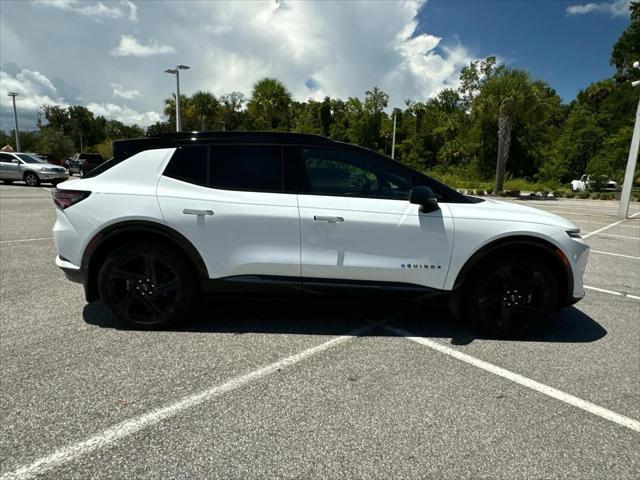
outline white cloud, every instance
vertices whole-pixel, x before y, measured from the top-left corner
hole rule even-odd
[[[96,115],[101,115],[108,119],[112,119],[117,120],[125,124],[137,124],[141,126],[147,126],[162,120],[163,118],[160,113],[153,111],[139,112],[126,106],[117,105],[112,103],[95,103],[93,102],[86,105],[88,109],[92,111]]]
[[[171,46],[162,44],[154,40],[152,40],[146,45],[141,44],[136,38],[130,35],[122,35],[118,46],[111,50],[111,56],[131,56],[144,57],[172,53],[176,50]]]
[[[70,106],[70,102],[61,96],[51,81],[44,75],[37,71],[28,70],[23,68],[14,75],[0,69],[0,105],[3,116],[11,114],[8,124],[12,124],[13,120],[12,113],[12,99],[6,95],[10,92],[17,92],[16,104],[22,127],[30,129],[35,127],[35,120],[38,110],[44,105],[57,105],[65,108]],[[127,124],[137,123],[142,126],[147,126],[163,119],[161,114],[152,110],[141,112],[124,105],[123,106],[112,103],[91,102],[86,105],[96,116],[101,115],[109,119],[115,119]],[[122,90],[120,84],[112,84],[114,91],[114,96],[119,96],[126,99],[131,99],[141,94],[136,90]]]
[[[185,86],[197,83],[194,88],[212,89],[217,94],[238,90],[250,95],[253,82],[268,75],[282,80],[296,98],[302,100],[309,98],[320,99],[326,95],[343,97],[363,96],[365,91],[376,85],[391,95],[390,106],[400,106],[406,98],[421,100],[444,88],[457,85],[459,70],[474,58],[462,45],[443,45],[441,38],[417,31],[417,15],[424,2],[285,2],[208,2],[186,6],[172,4],[176,16],[183,22],[205,22],[204,33],[215,36],[215,40],[194,41],[192,32],[177,27],[171,33],[183,43],[180,52],[186,58],[200,58],[202,62],[190,64],[194,68],[184,76]],[[186,53],[186,47],[195,50]]]
[[[129,9],[129,13],[128,18],[129,20],[134,22],[138,21],[138,17],[137,13],[138,9],[137,5],[132,1],[130,0],[122,0],[122,5],[128,7]]]
[[[609,14],[612,18],[622,16],[629,16],[629,7],[632,0],[616,0],[612,2],[588,3],[571,5],[567,7],[566,11],[568,15],[580,15],[594,13],[600,13]]]
[[[68,106],[67,102],[58,93],[54,86],[47,77],[43,75],[39,72],[26,69],[22,69],[13,76],[4,71],[0,71],[0,104],[3,109],[8,108],[12,108],[12,101],[7,92],[15,92],[20,93],[16,99],[16,104],[18,109],[28,111],[35,113],[43,104],[57,104],[64,107]]]
[[[131,90],[124,90],[121,84],[114,83],[110,84],[113,89],[113,97],[119,97],[124,99],[131,100],[142,95],[139,91],[135,89]]]
[[[102,17],[115,19],[123,16],[123,10],[116,6],[108,6],[101,2],[95,2],[91,3],[87,2],[81,2],[77,0],[34,0],[35,4],[43,5],[57,8],[63,10],[77,13],[86,16],[94,17],[98,18]]]

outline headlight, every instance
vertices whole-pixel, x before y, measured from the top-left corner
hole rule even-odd
[[[46,172],[50,172],[52,173],[56,171],[54,168],[47,167],[43,167],[42,166],[41,171]]]
[[[567,230],[566,232],[568,235],[569,236],[573,238],[582,238],[580,234],[580,229],[578,228],[576,229]]]

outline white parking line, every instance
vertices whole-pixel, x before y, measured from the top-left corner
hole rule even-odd
[[[597,217],[601,217],[610,218],[614,217],[614,214],[599,214],[585,213],[573,211],[560,210],[556,210],[543,207],[535,207],[551,213],[561,213],[579,216]]]
[[[601,232],[625,222],[628,219],[622,219],[624,220],[620,220],[602,228],[589,233],[583,236],[585,239],[597,234]],[[640,215],[640,211],[628,217],[630,218],[634,218],[639,215]]]
[[[622,415],[557,389],[477,358],[432,340],[414,335],[404,330],[393,327],[387,325],[386,330],[449,356],[523,386],[605,419],[640,433],[640,421]]]
[[[640,236],[630,236],[607,233],[602,234],[610,237],[635,240],[640,240]],[[583,238],[588,238],[586,235],[591,236],[595,234],[595,232],[584,232],[588,234],[583,236]]]
[[[216,385],[202,391],[186,396],[171,404],[119,423],[83,441],[63,447],[51,454],[37,460],[31,464],[3,474],[0,480],[21,480],[40,475],[54,468],[70,462],[80,457],[96,450],[113,444],[126,437],[177,415],[184,410],[192,408],[265,377],[278,371],[296,364],[305,359],[348,341],[381,325],[383,321],[369,324],[353,331],[349,334],[335,338],[250,372],[231,379],[222,384]]]
[[[29,242],[33,241],[50,240],[54,238],[52,237],[40,237],[38,238],[21,239],[13,240],[4,240],[0,241],[0,244],[5,243],[14,243]]]
[[[628,258],[638,260],[640,260],[640,257],[636,256],[621,254],[609,252],[600,251],[591,249],[590,252],[600,254],[614,256]]]
[[[596,291],[613,295],[620,296],[633,299],[636,300],[640,300],[640,297],[630,294],[604,289],[596,287],[590,286],[585,285],[584,288],[590,290]]]

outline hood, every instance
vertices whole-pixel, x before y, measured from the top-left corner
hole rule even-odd
[[[573,222],[561,216],[538,209],[522,205],[491,199],[487,199],[483,202],[472,204],[455,204],[458,205],[464,205],[468,208],[461,209],[455,208],[455,216],[477,219],[497,220],[517,222],[534,223],[560,227],[567,230],[575,229],[579,228]]]

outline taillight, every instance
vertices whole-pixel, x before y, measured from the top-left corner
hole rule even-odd
[[[75,204],[88,197],[91,192],[89,191],[69,190],[59,189],[56,188],[52,193],[54,203],[63,210]]]

